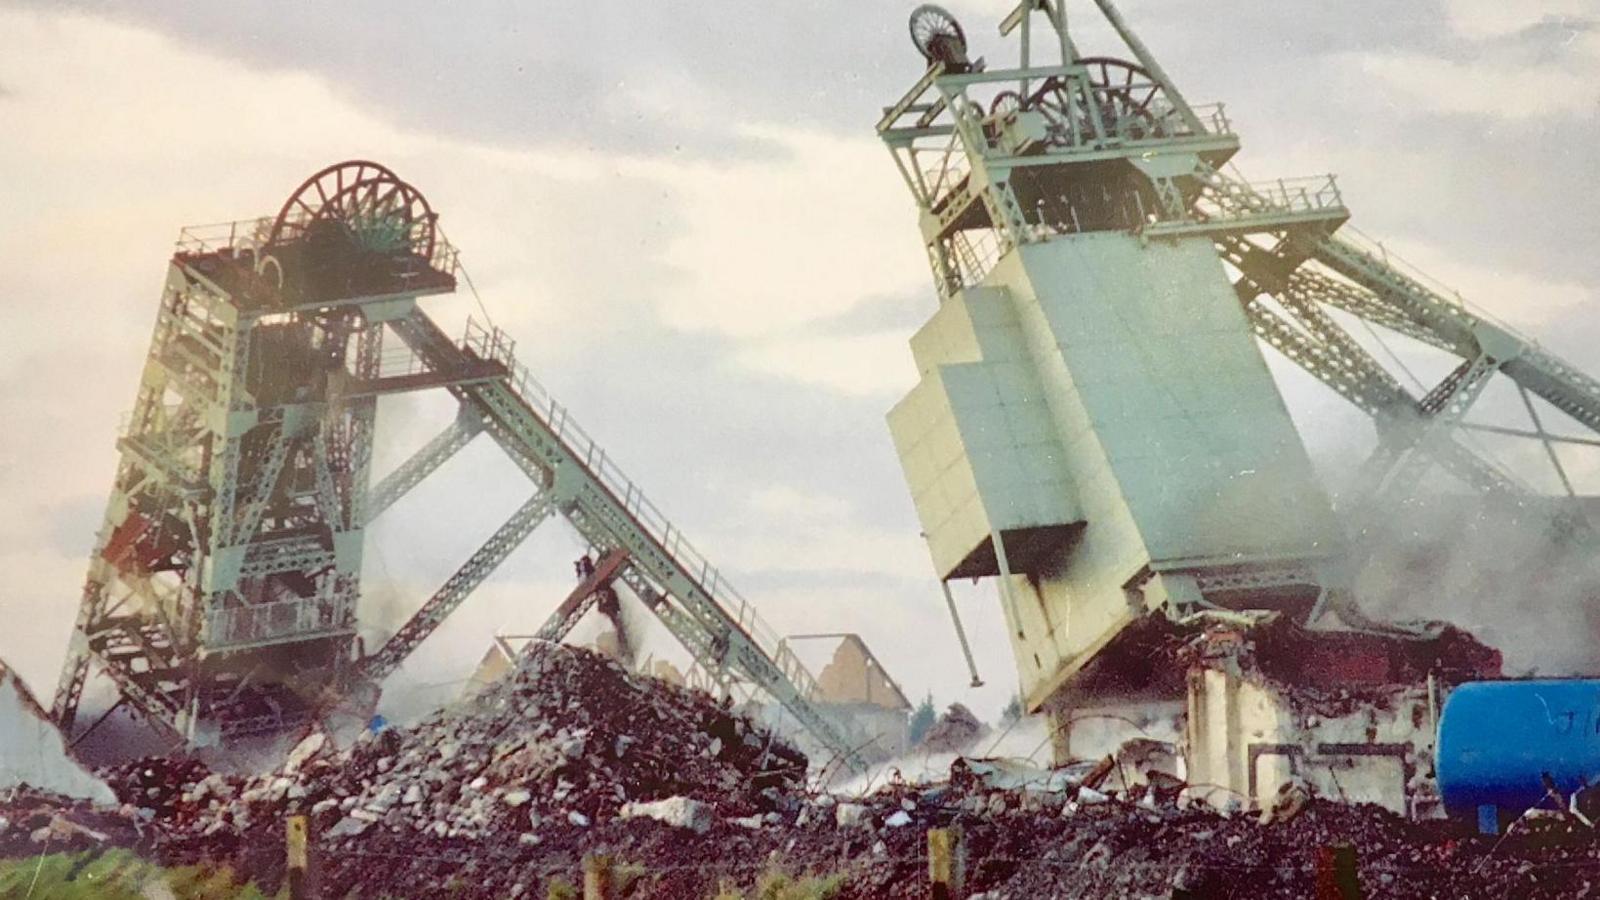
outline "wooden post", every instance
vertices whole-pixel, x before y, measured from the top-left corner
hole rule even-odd
[[[591,854],[583,857],[583,900],[615,900],[615,890],[613,860],[609,855]]]
[[[927,833],[929,869],[930,895],[934,900],[960,900],[964,897],[965,855],[961,832],[958,827],[930,829]]]
[[[307,815],[290,815],[286,821],[286,881],[290,900],[315,900],[319,891],[314,864],[310,821]]]
[[[1355,848],[1351,845],[1324,846],[1318,849],[1316,863],[1315,900],[1362,900],[1362,893],[1357,872],[1357,860]]]

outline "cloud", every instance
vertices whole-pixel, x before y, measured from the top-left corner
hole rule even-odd
[[[745,131],[784,148],[784,158],[704,164],[641,163],[637,171],[668,183],[692,228],[680,239],[672,242],[663,259],[687,275],[664,296],[662,314],[669,324],[689,328],[705,328],[736,335],[758,334],[842,314],[872,296],[927,291],[926,263],[915,228],[915,206],[896,177],[887,150],[873,137],[844,138],[765,126]]]
[[[1506,4],[1493,0],[1445,0],[1445,21],[1455,42],[1432,48],[1355,49],[1346,55],[1363,73],[1375,78],[1391,97],[1436,114],[1482,117],[1514,124],[1563,117],[1593,118],[1600,109],[1600,16],[1587,0],[1533,0]]]
[[[508,148],[553,147],[669,157],[758,157],[772,149],[738,127],[752,120],[837,133],[857,131],[872,120],[872,106],[920,72],[920,61],[904,36],[904,9],[889,14],[873,5],[760,4],[731,0],[707,0],[691,4],[648,4],[611,0],[565,6],[506,4],[460,8],[419,0],[357,0],[332,6],[297,4],[270,15],[242,15],[236,8],[195,0],[158,4],[104,4],[96,0],[32,1],[38,8],[85,10],[170,36],[191,54],[206,54],[263,72],[311,74],[334,86],[347,104],[395,125]],[[885,45],[898,51],[886,60]]]
[[[753,344],[741,352],[737,358],[741,364],[753,369],[852,395],[896,399],[916,383],[915,369],[906,350],[906,333],[885,331],[876,334],[852,336],[785,337]]]
[[[1590,41],[1585,40],[1572,68],[1541,62],[1528,63],[1499,60],[1458,61],[1416,54],[1357,55],[1354,62],[1388,92],[1387,103],[1407,105],[1424,112],[1452,115],[1471,115],[1516,122],[1552,117],[1579,116],[1591,119],[1600,109],[1600,60],[1587,54]]]
[[[1573,27],[1594,22],[1596,10],[1590,0],[1520,0],[1513,2],[1498,0],[1446,0],[1444,6],[1450,26],[1462,36],[1476,40],[1494,39],[1517,34],[1545,24]]]

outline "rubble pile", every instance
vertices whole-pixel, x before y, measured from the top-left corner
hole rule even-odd
[[[0,790],[0,859],[34,855],[47,848],[52,851],[88,850],[104,846],[129,846],[139,839],[139,828],[134,818],[125,811],[96,805],[90,801],[25,786]]]
[[[1081,696],[1184,695],[1186,674],[1196,668],[1222,670],[1266,683],[1327,715],[1345,714],[1362,706],[1383,705],[1394,686],[1422,684],[1431,673],[1446,683],[1501,677],[1501,654],[1461,629],[1442,622],[1421,622],[1398,625],[1373,623],[1361,630],[1326,631],[1309,629],[1279,613],[1212,610],[1177,621],[1163,616],[1145,617],[1129,625],[1081,671],[1074,688]]]
[[[989,732],[989,728],[963,704],[953,703],[931,726],[919,745],[920,750],[937,753],[961,753],[970,749]]]
[[[166,859],[185,863],[222,860],[270,879],[277,878],[284,815],[306,812],[334,857],[346,861],[352,881],[372,866],[370,843],[402,857],[426,847],[428,859],[469,858],[487,842],[511,868],[582,843],[584,831],[613,821],[650,820],[702,833],[724,819],[758,823],[792,817],[803,789],[808,759],[781,739],[751,724],[705,694],[628,673],[610,659],[586,650],[541,643],[527,648],[514,671],[461,706],[436,713],[414,727],[366,734],[341,753],[319,732],[298,743],[278,770],[245,779],[212,773],[193,760],[145,760],[107,772],[108,780],[137,821],[155,823],[150,843]]]
[[[998,898],[1215,897],[1303,897],[1313,895],[1319,856],[1338,844],[1353,844],[1368,897],[1600,897],[1600,838],[1575,817],[1549,816],[1502,839],[1475,835],[1467,822],[1410,823],[1377,807],[1328,802],[1302,785],[1265,811],[1214,811],[1202,799],[1202,789],[1162,775],[1158,748],[1145,745],[1099,760],[1046,771],[1018,761],[957,759],[944,781],[912,784],[898,778],[862,797],[813,792],[804,786],[805,757],[704,695],[635,675],[588,651],[539,644],[523,654],[517,670],[461,707],[436,714],[413,728],[379,731],[340,751],[319,734],[302,741],[275,771],[249,777],[225,776],[183,759],[147,760],[100,773],[122,804],[116,808],[25,789],[0,792],[0,855],[13,858],[54,850],[130,847],[163,863],[225,867],[272,894],[282,882],[284,818],[299,812],[312,817],[326,896],[541,897],[558,880],[574,883],[584,853],[605,852],[630,867],[628,898],[709,898],[726,882],[750,895],[764,873],[818,874],[836,879],[835,898],[919,898],[927,895],[927,828],[959,826],[967,852],[968,895]]]
[[[437,713],[411,730],[383,732],[360,741],[335,769],[311,768],[327,777],[311,777],[306,794],[329,788],[340,799],[311,799],[312,813],[343,812],[332,834],[357,836],[373,824],[424,831],[438,837],[478,838],[491,831],[537,832],[540,824],[553,819],[580,826],[622,814],[625,808],[675,797],[696,801],[724,817],[768,814],[804,782],[807,760],[787,743],[737,717],[705,695],[628,674],[609,658],[584,650],[539,643],[526,650],[516,670],[463,707]],[[320,762],[325,748],[314,735],[297,753]]]

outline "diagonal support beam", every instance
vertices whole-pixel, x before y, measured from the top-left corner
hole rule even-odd
[[[1432,450],[1435,444],[1447,439],[1449,430],[1458,423],[1480,395],[1499,365],[1492,357],[1480,354],[1477,358],[1463,362],[1419,403],[1420,419],[1409,428],[1391,432],[1389,439],[1375,451],[1362,468],[1364,476],[1358,489],[1368,496],[1393,493],[1397,488],[1408,496],[1433,459]]]
[[[462,407],[458,415],[450,424],[386,476],[370,491],[366,505],[366,521],[370,523],[389,507],[424,480],[469,443],[484,427],[482,419],[467,407]]]
[[[440,623],[508,557],[554,509],[554,501],[550,494],[541,492],[524,503],[422,606],[381,649],[360,664],[358,674],[373,681],[380,681],[389,674],[438,627]]]
[[[291,449],[295,442],[281,427],[273,436],[265,454],[256,472],[253,486],[249,497],[233,517],[225,534],[218,536],[217,545],[230,546],[247,540],[255,533],[278,482]]]
[[[1529,390],[1518,383],[1519,394],[1532,423],[1555,472],[1560,480],[1567,495],[1573,499],[1577,496],[1572,483],[1555,449],[1552,437],[1545,429],[1534,405]]]
[[[1247,302],[1244,309],[1258,337],[1324,384],[1373,417],[1381,433],[1414,428],[1421,413],[1418,401],[1405,392],[1394,379],[1368,356],[1352,357],[1342,352],[1340,347],[1317,339],[1311,326],[1303,324],[1305,331],[1294,329],[1287,321],[1256,302]],[[1491,463],[1452,438],[1433,442],[1429,450],[1452,474],[1485,493],[1515,496],[1525,493],[1524,488]],[[1254,296],[1253,289],[1240,285],[1241,295]]]

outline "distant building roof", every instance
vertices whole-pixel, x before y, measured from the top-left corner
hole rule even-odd
[[[853,703],[874,705],[893,710],[908,711],[913,707],[902,691],[858,634],[846,633],[835,635],[819,635],[802,637],[839,637],[840,641],[831,660],[818,676],[818,684],[821,701],[827,703]]]

